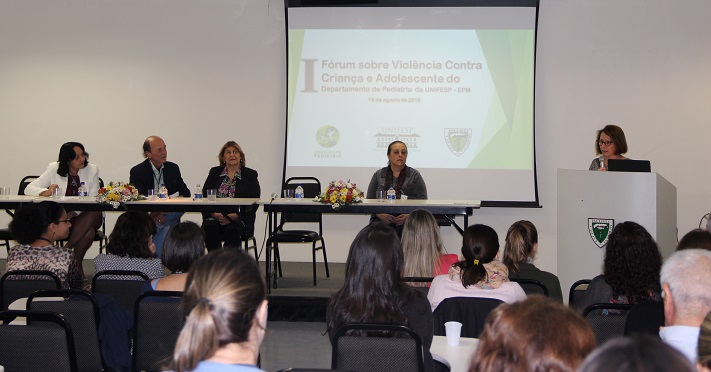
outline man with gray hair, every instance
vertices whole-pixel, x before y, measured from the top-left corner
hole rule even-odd
[[[661,339],[681,352],[694,364],[698,356],[697,346],[700,327],[705,317],[711,310],[711,251],[700,249],[688,249],[675,252],[662,266],[660,278],[664,303],[665,322],[666,327],[661,328],[660,335]]]

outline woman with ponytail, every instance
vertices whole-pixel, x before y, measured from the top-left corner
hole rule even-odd
[[[264,337],[267,319],[266,287],[260,273],[256,262],[242,250],[227,249],[213,251],[193,264],[187,279],[182,305],[186,320],[175,347],[171,369],[180,372],[191,371],[195,372],[260,371],[256,366],[260,346]]]
[[[433,312],[444,299],[452,297],[477,297],[498,299],[508,303],[512,303],[526,298],[526,294],[518,284],[510,282],[508,278],[508,269],[498,259],[499,243],[497,233],[490,227],[479,223],[468,227],[465,231],[463,238],[462,255],[464,259],[453,266],[447,275],[442,275],[435,277],[428,293],[428,298]]]
[[[533,263],[537,253],[538,245],[538,235],[536,227],[529,221],[523,220],[514,223],[508,230],[505,243],[503,262],[509,270],[509,279],[528,279],[537,280],[545,285],[549,293],[549,297],[561,303],[563,302],[562,293],[559,280],[557,276],[551,273],[538,269]]]

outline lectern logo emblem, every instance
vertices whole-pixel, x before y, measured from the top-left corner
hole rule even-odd
[[[611,232],[614,226],[614,219],[608,219],[588,218],[588,229],[591,237],[594,243],[600,248],[606,245],[608,241],[610,232]]]

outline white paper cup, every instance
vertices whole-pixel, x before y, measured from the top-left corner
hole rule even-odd
[[[217,196],[217,190],[215,189],[209,189],[207,190],[208,196],[207,194],[208,200],[208,201],[212,202],[216,202]]]
[[[457,346],[459,345],[462,323],[454,321],[450,321],[445,323],[445,329],[447,344],[451,346]]]

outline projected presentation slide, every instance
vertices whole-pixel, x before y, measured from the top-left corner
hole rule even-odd
[[[450,179],[455,176],[470,183],[484,178],[502,183],[524,182],[513,187],[481,186],[481,200],[531,201],[535,199],[534,146],[534,114],[535,8],[363,8],[288,8],[288,64],[287,173],[306,171],[333,174],[318,168],[334,168],[353,173],[364,172],[360,182],[365,184],[374,170],[384,166],[387,145],[395,140],[406,142],[410,155],[407,163],[423,173],[430,189],[448,186],[426,178],[427,174]]]

